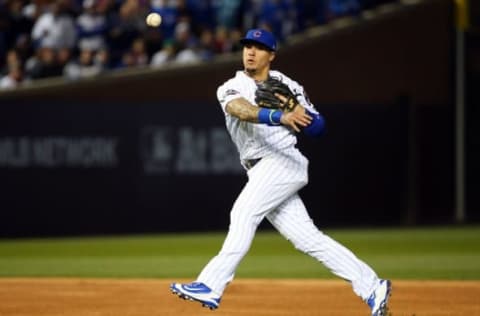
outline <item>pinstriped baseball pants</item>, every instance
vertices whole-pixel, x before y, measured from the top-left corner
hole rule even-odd
[[[207,264],[196,280],[205,284],[218,294],[222,295],[228,283],[233,280],[235,271],[242,259],[249,250],[258,226],[265,217],[269,220],[274,227],[299,250],[311,256],[323,264],[334,274],[346,280],[351,282],[354,292],[364,300],[370,296],[379,281],[377,275],[369,266],[359,259],[349,250],[320,231],[314,224],[297,192],[308,183],[308,161],[295,147],[283,152],[265,157],[248,171],[248,181],[235,202],[230,214],[230,224],[227,236],[219,253]]]

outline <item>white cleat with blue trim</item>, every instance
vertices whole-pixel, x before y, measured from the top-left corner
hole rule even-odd
[[[217,295],[208,287],[204,284],[200,282],[193,282],[188,284],[176,283],[171,283],[170,288],[171,292],[179,296],[180,298],[188,300],[200,302],[204,308],[206,307],[212,310],[217,309],[220,303],[221,297]]]
[[[369,298],[368,297],[367,303],[370,307],[372,312],[372,316],[386,316],[388,311],[388,300],[391,294],[391,280],[381,280],[378,286]]]

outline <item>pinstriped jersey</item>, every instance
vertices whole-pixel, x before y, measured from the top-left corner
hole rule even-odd
[[[275,126],[270,126],[265,124],[253,123],[241,120],[233,116],[226,112],[226,105],[234,99],[242,97],[255,106],[255,94],[257,87],[255,80],[247,75],[244,71],[237,71],[235,76],[224,83],[217,89],[217,97],[225,115],[226,126],[228,131],[240,154],[240,160],[254,159],[264,157],[272,153],[283,152],[286,148],[294,146],[297,142],[295,132],[291,129],[283,125]],[[302,86],[295,81],[278,71],[270,70],[269,75],[285,83],[296,96],[300,104],[312,113],[318,113],[314,107],[310,102]]]

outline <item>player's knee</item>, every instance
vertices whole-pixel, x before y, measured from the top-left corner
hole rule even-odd
[[[294,244],[295,249],[305,254],[309,255],[319,250],[317,245],[316,245],[312,243],[305,243],[303,244]]]

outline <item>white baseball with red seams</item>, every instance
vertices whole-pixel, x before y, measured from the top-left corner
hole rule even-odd
[[[255,105],[256,82],[242,71],[238,71],[236,75],[218,88],[217,97],[225,114],[226,126],[240,154],[240,159],[243,163],[247,160],[262,158],[255,166],[247,171],[248,181],[231,209],[229,231],[221,250],[205,267],[196,280],[205,284],[220,297],[222,295],[228,283],[233,280],[236,268],[249,249],[258,226],[265,217],[271,222],[274,227],[298,249],[321,262],[334,274],[351,282],[354,292],[364,300],[368,299],[380,282],[376,274],[367,264],[360,260],[349,250],[323,233],[315,226],[298,194],[299,190],[308,183],[308,161],[295,146],[297,142],[296,134],[283,125],[271,126],[243,121],[227,113],[226,108],[227,103],[241,96]],[[297,97],[300,104],[312,113],[318,113],[307,97],[303,87],[278,71],[270,70],[269,74],[286,83]]]

